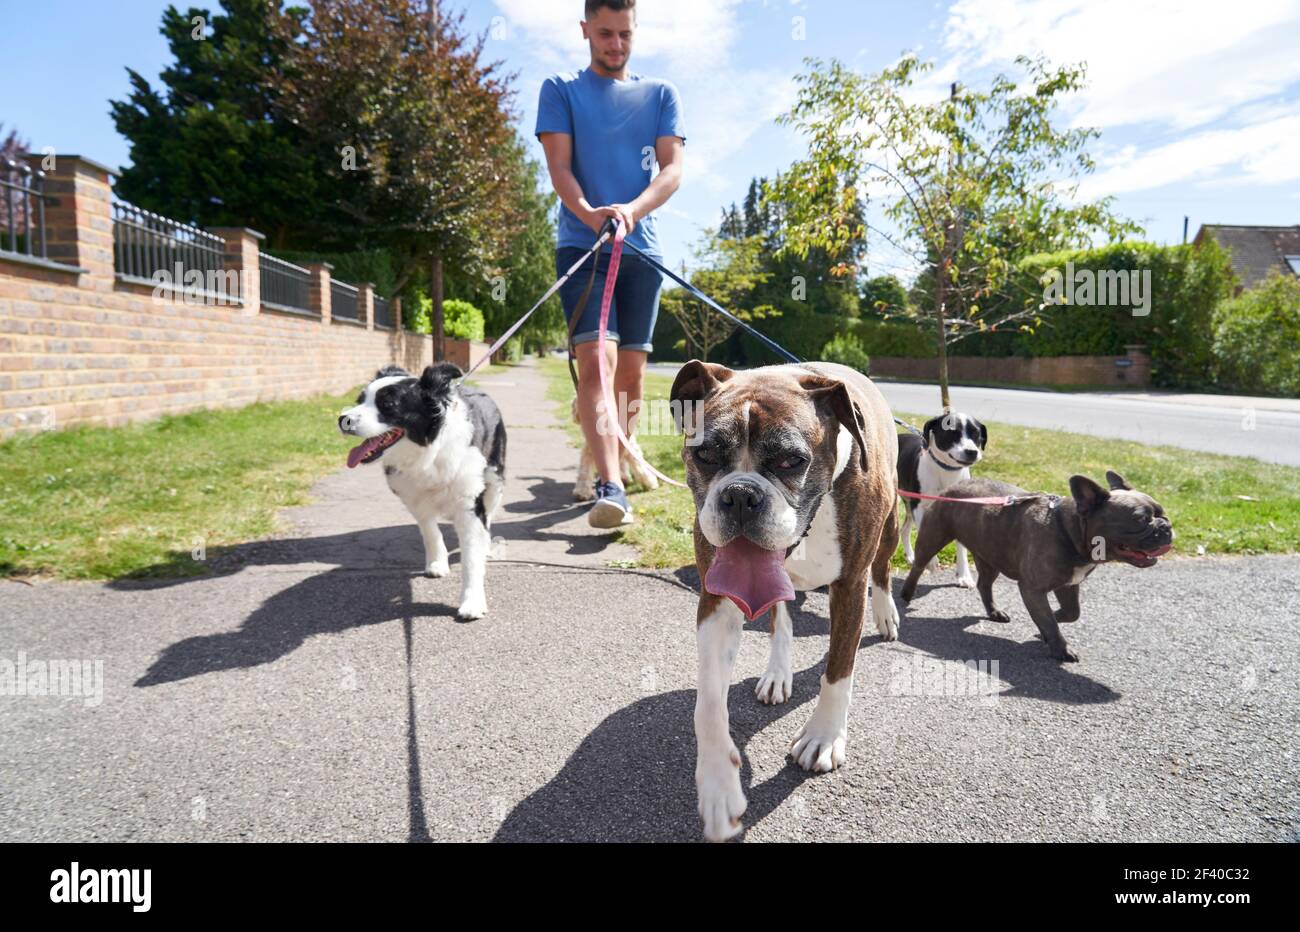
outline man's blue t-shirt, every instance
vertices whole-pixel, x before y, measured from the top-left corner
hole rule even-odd
[[[663,135],[685,138],[678,92],[671,83],[630,73],[625,80],[605,78],[586,68],[578,72],[561,73],[546,79],[541,86],[535,134],[561,132],[573,136],[572,170],[589,204],[594,207],[631,202],[649,186],[655,161],[655,141]],[[589,248],[595,240],[594,232],[562,204],[556,246]],[[656,258],[662,257],[656,234],[654,213],[641,218],[627,241]]]

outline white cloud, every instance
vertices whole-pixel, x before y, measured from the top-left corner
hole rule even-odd
[[[725,172],[729,159],[752,141],[755,133],[792,105],[795,91],[792,77],[781,70],[738,69],[732,65],[732,52],[739,35],[740,0],[658,0],[640,6],[630,69],[671,80],[681,92],[687,136],[686,169],[692,184],[716,193],[733,181]],[[538,2],[534,0],[497,0],[497,5],[506,17],[512,39],[518,39],[544,69],[575,69],[586,64],[588,54],[580,32],[581,4],[577,2]]]
[[[637,26],[633,49],[633,60],[649,58],[663,59],[669,73],[680,75],[713,72],[728,55],[737,37],[736,13],[741,0],[658,0],[638,7]],[[581,29],[582,7],[580,2],[539,2],[535,0],[496,0],[511,27],[526,32],[532,41],[534,51],[548,62],[572,64],[576,57],[585,58]]]
[[[1300,0],[1255,0],[1233,3],[1211,0],[959,0],[951,7],[945,29],[945,47],[965,70],[1007,63],[1018,54],[1040,52],[1054,62],[1087,61],[1088,85],[1073,116],[1076,125],[1108,127],[1153,122],[1188,129],[1230,114],[1238,106],[1275,94],[1300,79],[1300,54],[1296,54],[1300,27]]]
[[[1081,182],[1079,196],[1086,199],[1153,188],[1180,182],[1213,183],[1217,185],[1274,184],[1300,180],[1300,106],[1289,114],[1250,126],[1198,132],[1164,145],[1140,152],[1134,146],[1127,146],[1112,158],[1100,160],[1100,171]]]

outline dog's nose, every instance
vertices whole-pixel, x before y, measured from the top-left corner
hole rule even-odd
[[[728,515],[741,524],[762,511],[767,500],[761,489],[751,483],[743,482],[736,482],[724,487],[719,496],[719,504]]]
[[[352,418],[347,415],[340,415],[338,421],[340,430],[344,432],[349,432],[353,427],[354,422]]]

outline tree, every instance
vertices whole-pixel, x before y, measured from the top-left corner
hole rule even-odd
[[[734,205],[724,212],[718,235],[735,240],[754,238],[760,245],[760,259],[767,276],[750,297],[750,306],[770,305],[788,314],[817,313],[846,317],[858,317],[859,309],[856,280],[865,252],[865,236],[847,241],[840,253],[834,256],[824,249],[811,246],[803,256],[785,248],[785,204],[776,196],[766,178],[752,178],[741,213]],[[860,214],[866,210],[860,200],[853,208]]]
[[[327,218],[337,236],[364,229],[369,240],[393,253],[399,289],[424,269],[429,275],[436,359],[442,359],[443,268],[450,263],[477,275],[492,268],[492,257],[503,255],[520,218],[520,175],[511,170],[510,79],[499,72],[499,64],[480,60],[486,34],[472,42],[463,29],[464,14],[445,15],[433,0],[310,0],[310,16],[282,16],[278,36],[293,47],[278,81],[279,106],[309,138],[313,151],[334,153],[326,164],[331,188],[338,192],[337,207]]]
[[[808,157],[793,164],[773,188],[787,204],[786,248],[802,256],[815,247],[837,254],[865,231],[854,215],[859,178],[890,193],[884,212],[900,232],[899,248],[911,254],[922,272],[921,302],[906,313],[933,319],[938,335],[941,401],[949,408],[946,345],[995,326],[1032,327],[1040,306],[1034,303],[995,301],[1019,257],[1047,249],[1087,245],[1096,233],[1115,241],[1138,228],[1111,215],[1109,198],[1088,204],[1076,201],[1078,178],[1094,169],[1084,146],[1099,134],[1091,129],[1058,130],[1050,117],[1060,98],[1083,86],[1084,68],[1067,66],[1052,70],[1043,59],[1017,58],[1017,65],[1027,73],[1027,87],[999,74],[985,92],[953,85],[948,99],[924,103],[911,102],[905,91],[930,66],[910,56],[868,78],[837,62],[808,61],[795,105],[778,120],[808,136]]]
[[[520,193],[518,209],[523,218],[511,232],[504,253],[493,257],[489,268],[482,274],[472,273],[454,266],[447,278],[447,294],[470,301],[484,311],[488,335],[499,335],[532,306],[536,300],[555,280],[556,227],[553,215],[558,200],[548,187],[541,187],[542,171],[538,163],[528,158],[522,140],[517,138],[512,146],[510,168],[517,176],[513,184]],[[564,345],[566,331],[559,297],[553,297],[534,313],[520,333],[526,348],[538,349]]]
[[[748,322],[780,313],[769,306],[752,307],[751,295],[770,275],[762,266],[762,246],[759,236],[735,240],[709,230],[692,252],[701,266],[693,275],[693,284],[740,319]],[[730,337],[738,325],[725,318],[683,289],[677,288],[666,292],[661,300],[662,307],[676,319],[685,333],[689,351],[706,361],[712,349]]]
[[[214,15],[204,8],[191,8],[183,14],[170,4],[163,13],[160,29],[175,61],[159,76],[165,90],[154,90],[140,74],[127,68],[132,88],[126,100],[109,102],[116,129],[130,142],[131,165],[123,169],[115,187],[119,195],[143,208],[201,226],[248,226],[265,234],[272,249],[317,247],[310,222],[333,197],[325,187],[324,160],[331,154],[310,152],[302,129],[280,118],[275,77],[291,50],[284,30],[275,28],[279,19],[300,15],[291,11],[280,13],[278,0],[221,0],[224,12]]]
[[[907,290],[895,275],[881,275],[869,279],[863,284],[862,299],[868,308],[877,313],[889,316],[907,314],[908,298]]]

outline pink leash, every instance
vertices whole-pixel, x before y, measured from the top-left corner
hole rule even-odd
[[[897,490],[897,494],[902,497],[938,501],[987,505],[1004,506],[1011,505],[1022,497],[1013,495],[966,498],[956,498],[931,495],[901,490]]]
[[[606,409],[615,432],[624,449],[643,466],[664,482],[683,489],[687,486],[665,475],[648,462],[633,449],[619,422],[612,392],[612,382],[607,371],[605,347],[607,338],[607,329],[616,278],[625,236],[624,225],[616,222],[609,266],[600,308],[598,339],[598,369],[600,382],[605,396]],[[598,261],[598,254],[592,261]]]

